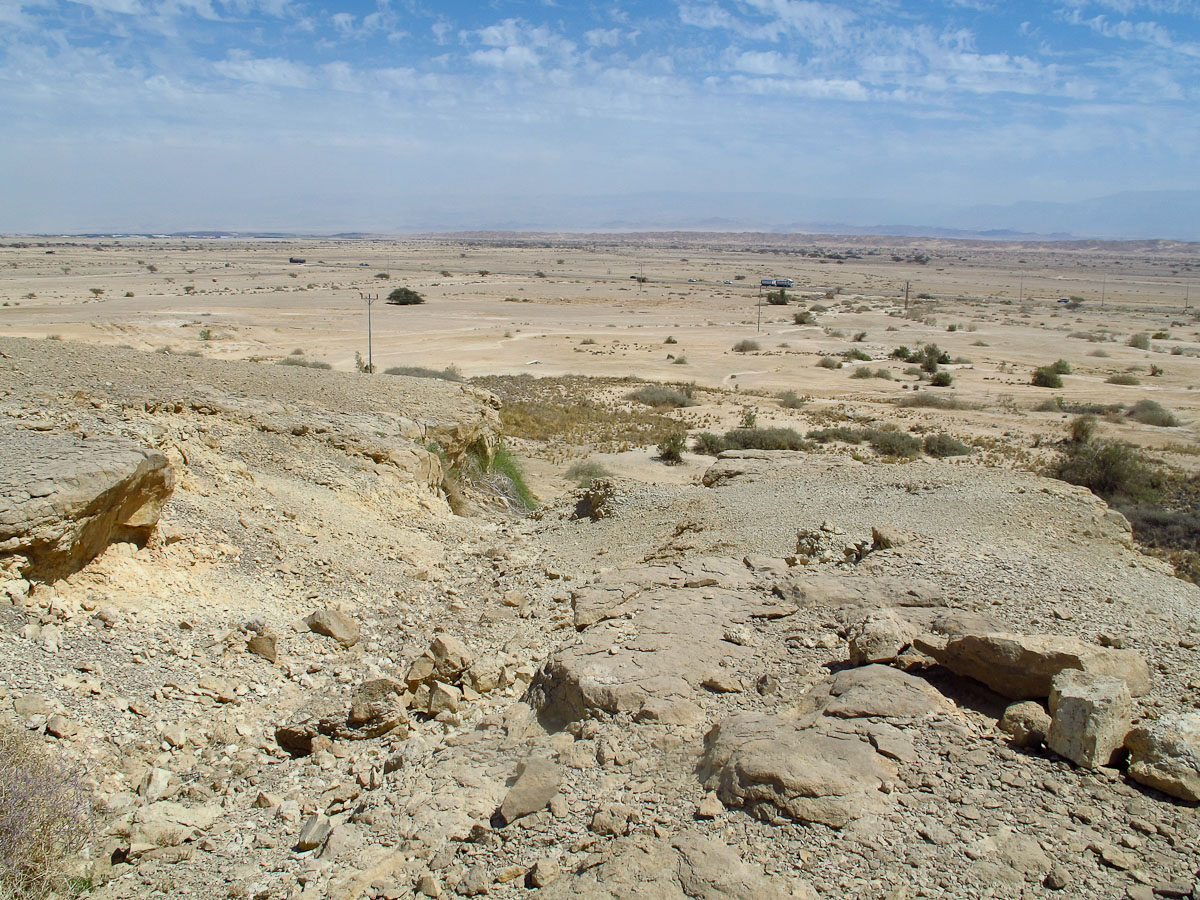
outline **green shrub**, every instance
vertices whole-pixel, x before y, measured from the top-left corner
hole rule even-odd
[[[842,362],[831,356],[824,356],[817,361],[817,366],[828,369],[837,369],[842,367]]]
[[[451,365],[441,370],[418,366],[405,366],[391,367],[384,370],[383,374],[395,376],[406,376],[424,378],[431,378],[459,382],[464,380],[461,372],[455,365]]]
[[[869,361],[873,358],[868,353],[858,348],[851,348],[843,353],[843,357],[848,361]]]
[[[634,391],[627,395],[628,399],[655,408],[682,408],[696,405],[696,401],[692,398],[690,390],[681,391],[664,385],[647,385]]]
[[[798,409],[802,407],[805,401],[793,390],[783,391],[779,396],[780,404],[783,408],[790,409]]]
[[[747,339],[743,339],[735,344],[732,348],[734,352],[741,353],[755,352],[761,349],[757,341]]]
[[[325,370],[333,369],[330,363],[318,360],[308,360],[300,357],[292,356],[288,356],[277,361],[276,364],[283,366],[294,366]]]
[[[1043,366],[1035,369],[1030,383],[1034,386],[1050,388],[1061,388],[1063,384],[1061,377],[1052,366]]]
[[[386,302],[391,305],[416,305],[423,304],[425,300],[424,296],[412,289],[407,287],[400,287],[393,290],[388,296]]]
[[[867,379],[872,378],[874,374],[871,368],[867,366],[856,367],[856,369],[851,375],[852,378],[861,379]]]
[[[757,411],[752,407],[748,406],[743,409],[739,422],[739,428],[745,429],[755,427],[757,420]]]
[[[688,361],[686,355],[681,354],[672,360],[672,364],[677,365],[686,365]]]
[[[888,369],[884,368],[877,368],[874,373],[874,377],[878,379],[891,381],[893,378],[892,372]]]
[[[597,343],[595,339],[590,337],[586,337],[580,341],[580,345],[594,345]]]
[[[1167,332],[1162,331],[1158,331],[1152,335],[1152,339],[1157,340],[1169,340],[1171,335]]]
[[[767,304],[780,306],[788,304],[789,300],[784,289],[781,288],[780,290],[766,293]]]
[[[669,345],[673,345],[678,343],[677,339],[673,336],[669,336],[664,340],[664,344]]]
[[[835,441],[857,445],[862,443],[866,438],[866,432],[862,429],[856,429],[843,426],[833,426],[820,429],[809,430],[806,437],[819,443],[823,444]]]
[[[945,371],[937,371],[930,377],[930,386],[937,387],[946,387],[951,386],[953,379],[950,373]]]
[[[1131,374],[1125,373],[1120,373],[1109,376],[1106,380],[1106,383],[1117,385],[1132,386],[1138,385],[1141,383],[1139,378]]]
[[[910,434],[898,431],[881,429],[870,429],[867,434],[867,439],[871,446],[881,455],[900,458],[915,458],[921,454],[921,442],[915,437]]]
[[[906,346],[902,345],[894,349],[890,354],[891,358],[901,361],[907,362],[912,360],[912,351]]]
[[[1080,444],[1068,445],[1068,451],[1052,471],[1055,476],[1067,482],[1085,487],[1109,502],[1121,501],[1144,501],[1156,498],[1161,477],[1138,449],[1124,442],[1099,440]]]
[[[686,448],[686,433],[679,431],[668,434],[657,446],[659,457],[663,462],[669,465],[677,465],[683,462],[683,453]]]
[[[972,452],[969,446],[951,435],[944,433],[928,434],[923,443],[924,452],[932,457],[941,458],[968,455]]]
[[[793,322],[797,325],[815,325],[817,321],[815,315],[809,311],[805,310],[793,313]]]
[[[41,746],[35,738],[17,729],[6,721],[0,724],[0,898],[41,898],[53,892],[65,892],[67,882],[64,864],[68,858],[82,850],[92,831],[91,807],[79,772],[68,765],[59,754]]]
[[[978,405],[952,397],[923,392],[903,397],[896,402],[898,406],[906,408],[926,408],[950,410],[963,410],[980,408]]]
[[[1072,369],[1069,363],[1064,359],[1060,359],[1051,365],[1051,367],[1058,375],[1068,375],[1072,373]]]
[[[588,488],[595,479],[611,477],[611,471],[598,462],[589,460],[574,463],[567,470],[565,474],[566,478],[576,483],[581,487]]]
[[[1098,428],[1098,418],[1092,414],[1084,414],[1076,417],[1070,422],[1068,429],[1068,438],[1071,443],[1078,444],[1086,444],[1095,438]]]
[[[813,446],[792,428],[776,427],[765,428],[739,428],[728,431],[723,438],[727,449],[747,450],[751,449],[764,450],[808,450]]]
[[[719,435],[709,432],[704,432],[695,436],[693,443],[693,451],[702,454],[716,456],[728,448],[723,438]]]
[[[1150,336],[1146,333],[1136,333],[1129,338],[1128,345],[1133,348],[1143,350],[1150,350]]]
[[[866,340],[869,334],[865,331],[860,331],[855,334],[852,339],[855,342],[862,342]]]
[[[1179,420],[1168,410],[1155,401],[1148,399],[1143,399],[1134,404],[1125,415],[1142,424],[1159,427],[1175,427],[1180,424]]]

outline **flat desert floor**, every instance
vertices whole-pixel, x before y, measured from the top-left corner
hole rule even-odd
[[[575,236],[484,235],[390,240],[80,239],[8,238],[0,248],[0,333],[273,363],[293,356],[351,371],[369,356],[378,372],[397,367],[456,368],[463,377],[594,375],[696,385],[698,406],[674,413],[690,431],[731,427],[753,406],[760,425],[809,426],[850,419],[888,421],[918,432],[930,422],[1022,462],[1044,441],[1059,440],[1072,408],[1122,407],[1150,398],[1177,415],[1180,426],[1161,429],[1109,414],[1104,434],[1168,453],[1168,462],[1189,471],[1197,451],[1200,369],[1200,293],[1194,282],[1200,251],[1185,244],[1018,244],[887,238],[822,238],[801,236],[662,234]],[[893,350],[932,342],[949,354],[953,386],[932,389]],[[524,446],[541,493],[562,491],[561,461],[607,448]],[[641,477],[686,481],[704,461],[673,469],[650,463],[653,448],[624,446],[604,460]],[[1032,386],[1033,369],[1062,359],[1071,366],[1060,390]],[[896,407],[917,390],[953,399],[956,410]],[[766,305],[762,278],[793,278],[787,306]],[[386,296],[397,287],[411,287],[427,299],[421,306],[388,306]],[[805,401],[795,409],[784,409],[774,398],[789,390]],[[629,389],[609,380],[610,400]],[[1059,396],[1066,410],[1040,408]],[[796,322],[806,310],[813,324]]]

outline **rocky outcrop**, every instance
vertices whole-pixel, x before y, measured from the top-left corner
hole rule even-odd
[[[764,876],[760,870],[745,864],[731,848],[720,842],[689,830],[663,840],[641,836],[619,840],[606,852],[602,861],[570,876],[561,877],[538,893],[545,900],[712,900],[783,900],[788,897],[815,897],[802,886],[789,891],[780,880]]]
[[[1145,661],[1136,651],[1101,647],[1075,638],[1050,635],[1028,635],[1000,632],[958,634],[944,641],[918,640],[916,647],[953,672],[979,681],[1004,696],[1014,699],[1037,699],[1049,697],[1054,676],[1065,669],[1075,669],[1124,679],[1132,696],[1144,696],[1150,689],[1149,671]]]
[[[46,580],[62,577],[79,570],[114,541],[145,545],[157,523],[162,505],[171,493],[174,482],[172,470],[164,454],[117,438],[81,438],[75,434],[6,425],[0,427],[0,554],[16,558],[18,570],[27,577]]]
[[[1126,735],[1130,729],[1131,701],[1129,690],[1125,682],[1115,677],[1067,669],[1054,676],[1049,702],[1052,719],[1046,742],[1051,750],[1081,766],[1092,768],[1111,764],[1124,743]]]
[[[739,806],[768,822],[782,815],[804,822],[819,822],[839,829],[865,814],[882,811],[886,803],[880,788],[895,776],[895,770],[876,752],[869,740],[852,727],[832,721],[793,720],[773,715],[746,713],[722,721],[707,735],[701,777],[706,790],[715,790],[726,806]]]

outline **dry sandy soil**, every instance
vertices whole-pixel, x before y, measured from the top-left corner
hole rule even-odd
[[[848,639],[875,612],[921,632],[940,616],[1133,652],[1148,665],[1149,685],[1130,707],[1134,725],[1200,710],[1200,589],[1131,543],[1124,521],[1089,492],[1036,474],[1057,455],[1070,414],[1044,404],[1122,405],[1099,422],[1100,434],[1133,442],[1187,476],[1200,460],[1200,319],[1185,305],[1198,248],[1184,245],[998,245],[929,241],[685,235],[468,237],[380,241],[5,239],[0,253],[0,447],[13,459],[37,437],[123,439],[161,452],[175,472],[175,489],[147,546],[118,543],[70,578],[27,584],[9,558],[0,603],[0,708],[47,746],[83,764],[100,803],[89,858],[75,863],[101,898],[171,896],[306,900],[442,896],[585,898],[862,897],[1200,897],[1197,805],[1135,782],[1124,765],[1079,767],[1038,744],[1019,746],[998,725],[1009,700],[915,652],[892,666],[850,667]],[[891,426],[918,436],[946,431],[972,446],[971,456],[895,461],[861,445],[823,444],[808,452],[712,457],[686,451],[682,466],[664,466],[649,435],[665,428],[725,432],[750,412],[762,427]],[[813,781],[850,785],[835,814],[753,802],[719,773],[719,743],[750,723],[781,740],[850,742],[862,752]],[[482,479],[442,483],[436,450],[456,460],[503,429],[543,506],[531,516],[511,507]],[[368,355],[363,292],[381,296],[371,312],[374,366],[456,367],[476,385],[357,373],[355,354]],[[933,341],[949,353],[953,386],[934,389],[890,353]],[[651,411],[628,400],[633,378],[693,385],[695,406]],[[347,645],[312,631],[303,619],[317,609],[341,609],[362,631]],[[589,500],[565,474],[572,462],[600,462],[616,476]],[[840,677],[867,679],[859,713],[828,713]],[[1123,410],[1150,397],[1179,417],[1170,428],[1137,423]],[[531,762],[553,785],[525,783],[527,815],[497,821]],[[790,306],[760,305],[760,277],[793,277]],[[1031,370],[1064,358],[1072,367],[1059,390],[1031,386]],[[279,727],[302,728],[325,716],[309,753],[290,752]],[[399,711],[363,687],[383,679],[410,688]],[[421,291],[425,305],[395,308],[382,301],[398,285]],[[460,672],[434,643],[460,640],[473,665]],[[262,631],[277,637],[276,661],[249,649]],[[439,668],[445,706],[429,708],[432,659]],[[898,404],[931,394],[956,400],[950,409]],[[332,372],[275,365],[296,358],[330,363]],[[853,349],[872,357],[825,369]],[[859,366],[891,377],[853,378]]]

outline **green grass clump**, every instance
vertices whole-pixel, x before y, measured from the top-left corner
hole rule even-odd
[[[453,364],[441,370],[418,366],[405,366],[391,367],[384,370],[383,374],[388,375],[438,379],[459,382],[464,380],[461,371]]]
[[[696,436],[692,446],[695,452],[710,455],[716,455],[727,450],[786,450],[799,451],[812,449],[813,445],[792,428],[776,427],[742,427],[729,430],[722,436],[706,432]]]
[[[844,352],[843,357],[848,361],[870,361],[872,356],[859,348],[851,348]]]
[[[830,369],[837,369],[842,367],[842,362],[831,356],[823,356],[818,361],[816,365],[823,368]]]
[[[1106,383],[1116,385],[1131,386],[1140,385],[1140,379],[1132,374],[1124,373],[1119,373],[1110,376],[1106,379]]]
[[[502,442],[496,447],[486,472],[498,476],[508,483],[507,496],[526,510],[535,510],[539,504],[538,499],[529,488],[525,480],[522,468]]]
[[[868,366],[860,366],[851,374],[851,378],[860,379],[869,379],[874,377],[874,371]]]
[[[1130,418],[1142,424],[1159,427],[1177,427],[1180,423],[1175,415],[1155,401],[1148,399],[1144,399],[1139,401],[1130,408],[1126,414]]]
[[[843,426],[835,426],[825,428],[809,430],[806,437],[819,443],[823,444],[835,441],[857,445],[862,443],[866,438],[866,432],[862,429],[856,429]]]
[[[978,405],[952,397],[921,392],[903,397],[897,402],[898,406],[905,408],[926,408],[948,410],[963,410],[978,409]]]
[[[789,390],[781,393],[779,397],[781,407],[788,409],[801,409],[805,401],[795,391]]]
[[[1072,373],[1071,365],[1064,359],[1059,359],[1049,367],[1055,372],[1060,375],[1068,375]]]
[[[867,433],[867,439],[874,450],[884,456],[900,458],[915,458],[921,455],[922,445],[918,439],[910,434],[904,432],[882,429],[870,429]]]

